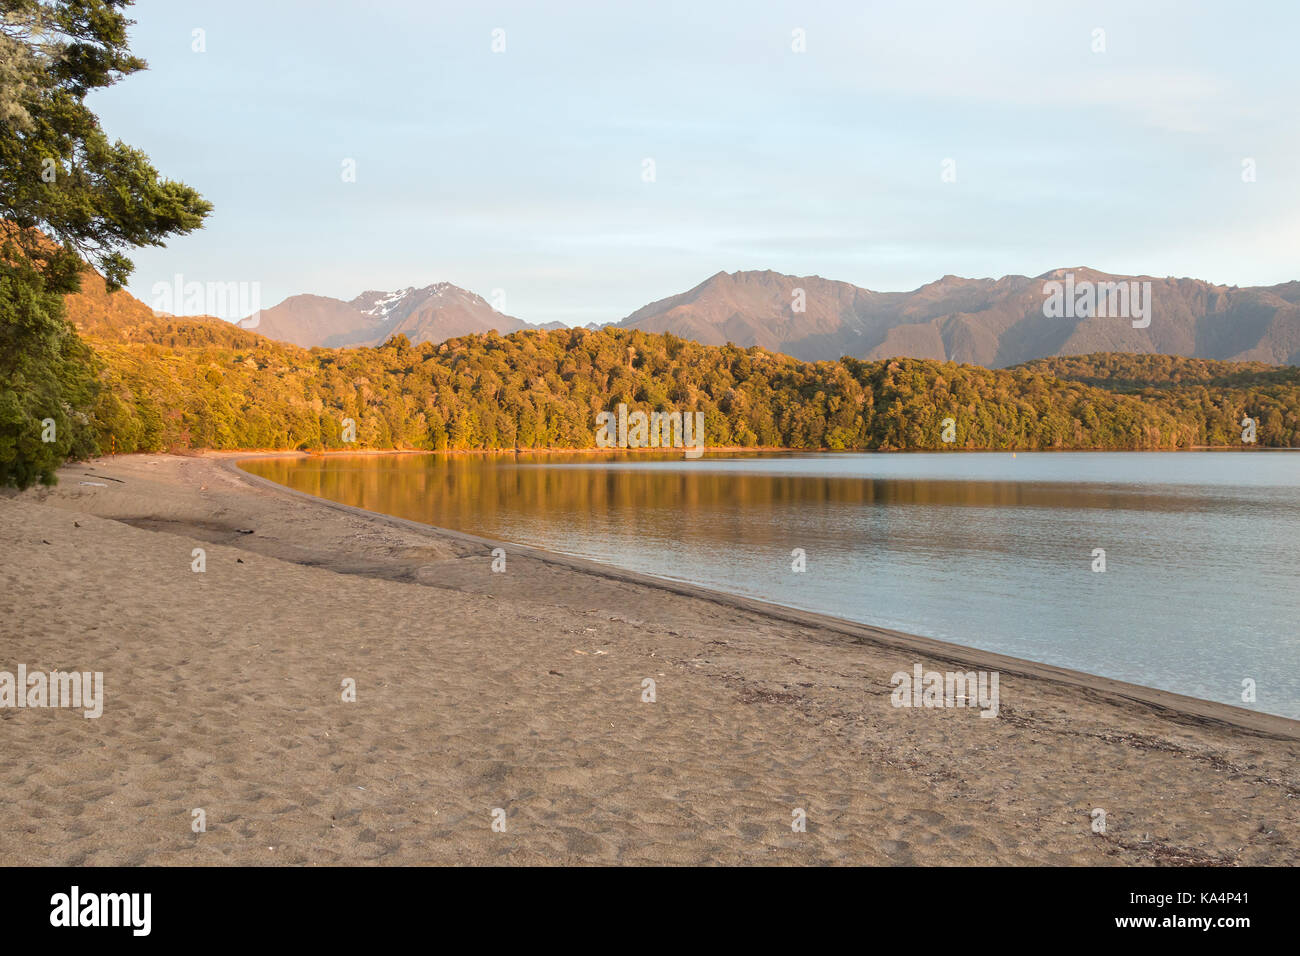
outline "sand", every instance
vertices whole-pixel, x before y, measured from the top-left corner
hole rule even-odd
[[[507,571],[492,573],[491,542],[325,503],[242,474],[230,458],[132,455],[65,467],[58,488],[0,496],[0,669],[103,671],[106,701],[98,720],[69,709],[0,709],[1,864],[1241,864],[1296,865],[1300,856],[1300,723],[890,632],[694,590],[507,545]],[[891,707],[891,674],[920,662],[928,669],[1000,671],[1000,715],[988,720],[972,710]],[[191,571],[193,548],[206,549],[206,571]],[[1094,809],[1106,810],[1105,833],[1094,832]],[[655,701],[643,702],[643,679],[655,680]],[[204,810],[206,832],[193,832],[194,809]],[[345,679],[355,680],[356,702],[343,701]],[[791,828],[797,809],[807,816],[803,833]]]

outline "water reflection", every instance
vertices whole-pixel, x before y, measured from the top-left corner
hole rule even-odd
[[[1213,454],[969,455],[746,455],[683,461],[679,455],[571,455],[371,456],[254,460],[247,470],[303,491],[363,508],[494,538],[517,541],[765,599],[1241,705],[1241,679],[1251,677],[1260,687],[1259,709],[1300,717],[1300,644],[1293,636],[1300,609],[1300,455]],[[806,550],[808,572],[792,573],[790,551]],[[1096,548],[1106,550],[1107,572],[1091,571]]]

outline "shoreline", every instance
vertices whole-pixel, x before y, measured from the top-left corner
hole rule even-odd
[[[191,449],[160,452],[130,452],[137,455],[153,454],[200,458],[234,456],[245,458],[292,457],[321,458],[340,456],[424,455],[438,456],[527,455],[544,455],[665,454],[686,449],[657,447],[619,448],[583,447],[579,448],[548,447],[544,448],[456,449],[435,450],[410,448],[314,449]],[[1196,452],[1300,452],[1300,446],[1229,445],[1225,446],[1195,445],[1182,448],[1127,449],[1085,448],[960,448],[864,449],[793,448],[774,446],[706,446],[703,455],[718,454],[863,455],[890,454],[1177,454]],[[81,463],[69,461],[66,465],[75,466]],[[99,456],[108,459],[119,456]]]
[[[0,495],[1,670],[103,672],[103,714],[94,720],[67,709],[0,708],[8,812],[0,816],[0,864],[141,865],[569,864],[590,865],[1300,865],[1300,741],[1294,721],[774,605],[328,502],[241,471],[239,453],[198,457],[131,454],[62,468],[58,487]],[[983,719],[974,707],[895,707],[891,674],[950,665],[1001,671],[997,718]],[[490,545],[503,547],[509,562],[494,574]],[[807,830],[791,831],[791,810],[806,810]],[[191,830],[193,809],[206,811],[207,831]],[[505,833],[490,826],[498,808],[510,819]]]
[[[221,461],[224,468],[255,484],[316,502],[326,507],[419,533],[431,533],[491,550],[499,547],[555,565],[617,581],[638,584],[793,623],[837,633],[859,643],[872,643],[914,652],[943,663],[962,664],[1051,681],[1143,705],[1181,717],[1210,721],[1282,739],[1300,740],[1300,720],[1243,708],[1037,661],[1023,659],[952,642],[894,630],[625,569],[592,560],[428,524],[355,507],[294,489],[239,468],[239,462],[252,458],[299,457],[290,455],[232,453]]]

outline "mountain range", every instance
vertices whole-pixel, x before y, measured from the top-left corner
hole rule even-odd
[[[770,271],[719,272],[688,291],[646,305],[611,326],[674,335],[709,345],[759,346],[806,360],[831,360],[846,355],[869,360],[894,357],[946,360],[992,367],[1008,367],[1038,358],[1106,352],[1146,353],[1284,365],[1300,364],[1300,280],[1264,287],[1227,286],[1190,278],[1120,276],[1078,266],[1032,277],[1016,275],[993,279],[970,279],[949,275],[909,292],[879,292],[816,276],[796,277]],[[563,328],[561,323],[534,325],[500,312],[480,296],[446,282],[392,292],[368,291],[349,301],[308,294],[294,296],[238,324],[266,337],[307,347],[374,346],[400,333],[417,345],[474,333]],[[1046,317],[1044,308],[1046,284],[1068,279],[1077,287],[1085,283],[1149,283],[1150,324],[1138,329],[1128,317]],[[110,300],[93,280],[69,300],[73,321],[129,325],[150,314],[147,306],[121,292]]]
[[[1236,288],[1194,279],[1116,276],[1080,267],[1054,270],[1036,277],[1008,276],[998,279],[970,279],[949,275],[910,292],[877,292],[821,277],[795,277],[773,272],[720,272],[685,293],[646,305],[617,324],[622,327],[673,334],[708,344],[756,345],[811,361],[851,356],[868,360],[895,357],[947,360],[991,367],[1007,367],[1037,358],[1103,352],[1160,353],[1200,358],[1290,364],[1300,363],[1300,281],[1268,287]],[[1129,317],[1046,317],[1046,283],[1065,282],[1067,275],[1074,286],[1090,283],[1149,283],[1150,325],[1136,329]],[[801,289],[803,312],[795,310]]]

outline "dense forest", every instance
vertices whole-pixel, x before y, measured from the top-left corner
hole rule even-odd
[[[400,336],[379,348],[305,349],[268,340],[218,321],[157,320],[88,333],[102,366],[95,415],[102,450],[406,448],[436,450],[595,447],[596,414],[624,402],[632,409],[704,412],[707,445],[820,449],[1167,449],[1209,445],[1242,446],[1242,417],[1255,418],[1259,446],[1300,446],[1300,369],[1169,357],[1109,354],[1041,360],[1005,371],[916,359],[807,363],[759,348],[709,347],[673,336],[614,329],[484,334],[414,347]],[[344,442],[344,419],[355,421],[356,445]],[[953,418],[952,442],[943,442],[946,418]]]
[[[1253,388],[1270,385],[1300,385],[1300,368],[1293,366],[1276,366],[1260,362],[1234,362],[1207,360],[1160,354],[1098,353],[1038,359],[1024,364],[1025,368],[1064,378],[1118,390],[1139,391],[1146,388],[1187,385]]]

